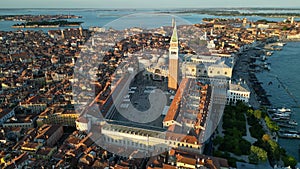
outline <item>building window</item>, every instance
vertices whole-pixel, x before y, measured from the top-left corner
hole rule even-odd
[[[220,74],[220,71],[218,71],[217,74]]]
[[[224,74],[227,75],[227,74],[226,70]]]
[[[213,73],[213,71],[210,71],[210,73]]]

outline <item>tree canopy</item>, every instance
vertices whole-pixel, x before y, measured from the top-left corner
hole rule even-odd
[[[256,146],[253,146],[252,144],[251,149],[251,154],[249,156],[249,161],[252,163],[256,163],[264,161],[266,161],[268,157],[267,154],[267,152],[261,148]]]

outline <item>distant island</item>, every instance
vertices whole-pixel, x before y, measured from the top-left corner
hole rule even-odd
[[[15,24],[11,27],[14,28],[41,28],[46,27],[44,28],[51,27],[63,27],[72,26],[70,27],[75,26],[79,26],[84,22],[72,22],[64,20],[60,20],[58,21],[44,21],[28,22],[19,24]]]
[[[203,17],[202,22],[207,23],[221,22],[232,21],[235,19],[221,18],[204,18]],[[259,19],[261,20],[258,20],[255,22],[264,24],[271,23],[276,23],[278,22],[274,21],[263,19]],[[290,21],[288,20],[285,22],[289,23]]]
[[[163,12],[166,13],[173,13],[182,14],[187,13],[204,14],[218,16],[252,16],[271,17],[275,17],[273,18],[280,17],[280,18],[287,17],[300,17],[300,13],[293,12],[289,12],[279,13],[275,11],[269,12],[268,13],[264,12],[242,12],[238,10],[219,9],[185,9],[187,10],[182,10],[174,12]],[[271,10],[270,8],[269,10]]]
[[[58,20],[71,19],[75,19],[82,18],[81,16],[71,15],[64,15],[60,14],[62,15],[0,15],[0,20],[7,21],[25,21],[30,22],[37,21]]]

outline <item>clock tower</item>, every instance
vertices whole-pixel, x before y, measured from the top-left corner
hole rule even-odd
[[[176,22],[175,21],[171,22],[175,24],[173,24],[173,31],[172,36],[170,40],[169,55],[169,67],[168,84],[168,88],[173,90],[177,90],[178,86],[179,72],[179,57],[178,37],[177,33]]]

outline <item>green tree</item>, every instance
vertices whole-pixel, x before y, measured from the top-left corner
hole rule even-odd
[[[260,110],[255,110],[253,114],[257,119],[261,119],[262,115],[262,111]]]
[[[292,156],[284,156],[282,159],[284,163],[284,164],[286,167],[289,166],[293,168],[297,165],[297,160]]]
[[[253,108],[252,110],[251,108],[247,110],[247,114],[248,116],[252,116],[254,113]]]
[[[214,151],[213,154],[213,156],[218,157],[223,157],[224,156],[222,152],[223,151],[216,150],[218,151]]]
[[[239,143],[240,151],[241,149],[242,154],[247,155],[251,154],[250,153],[251,143],[248,141],[244,139],[241,139]]]
[[[213,141],[214,146],[215,145],[219,145],[222,144],[224,139],[220,136],[217,136]]]
[[[265,117],[267,114],[267,108],[263,106],[264,107],[261,107],[260,111],[261,109],[261,117],[264,118],[265,118]]]
[[[277,142],[274,142],[276,141],[270,139],[269,141],[268,139],[268,143],[270,147],[270,151],[272,154],[272,156],[276,159],[274,160],[278,160],[276,161],[280,160],[280,154],[281,150],[280,152],[280,147]]]
[[[263,129],[261,128],[263,128],[260,124],[256,124],[251,127],[249,129],[251,136],[257,139],[261,139],[265,133]]]
[[[266,115],[265,120],[266,124],[271,131],[275,132],[279,131],[279,126],[267,116]]]
[[[245,113],[248,109],[249,108],[246,104],[241,101],[238,101],[236,104],[236,111],[240,113]]]
[[[251,153],[248,158],[250,159],[248,160],[252,163],[257,163],[261,161],[266,161],[267,159],[267,152],[261,148],[256,146],[251,146]]]

